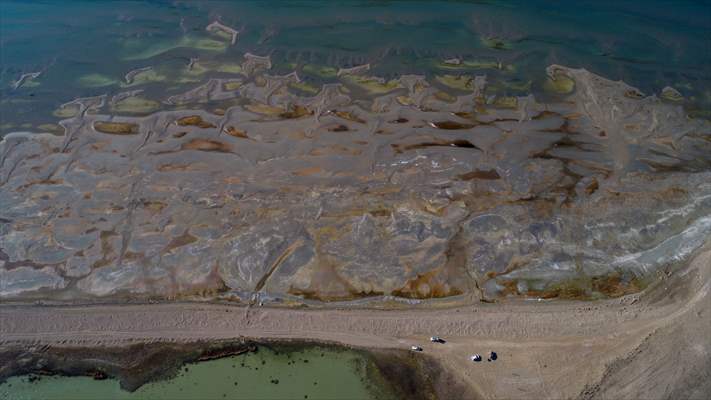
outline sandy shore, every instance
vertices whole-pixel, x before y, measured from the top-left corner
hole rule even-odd
[[[711,347],[709,343],[709,293],[711,265],[711,251],[707,245],[684,270],[662,279],[643,293],[600,302],[575,302],[486,304],[443,310],[380,311],[372,310],[323,310],[267,308],[188,303],[136,305],[44,306],[6,305],[0,308],[0,346],[33,345],[96,347],[158,342],[183,342],[237,338],[276,339],[304,339],[338,343],[362,348],[405,348],[416,343],[454,374],[467,382],[484,398],[606,398],[613,394],[617,398],[660,398],[699,397],[710,389]],[[468,359],[471,353],[485,353],[494,349],[500,357],[496,362],[473,364]],[[434,334],[447,338],[447,344],[430,344],[426,338]]]

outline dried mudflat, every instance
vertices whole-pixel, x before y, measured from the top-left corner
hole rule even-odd
[[[504,97],[487,94],[485,76],[471,78],[466,94],[452,95],[420,76],[408,75],[386,82],[375,77],[342,75],[342,84],[327,84],[313,97],[302,97],[289,89],[300,80],[297,74],[269,75],[270,59],[247,54],[239,78],[215,79],[162,101],[183,108],[140,116],[107,114],[113,104],[135,94],[81,98],[62,106],[74,115],[60,122],[65,135],[12,133],[0,141],[0,296],[4,300],[117,301],[144,299],[208,299],[250,303],[333,305],[424,303],[467,304],[473,300],[492,301],[507,297],[587,299],[615,297],[641,290],[665,267],[683,264],[711,232],[711,123],[688,118],[678,103],[643,94],[622,82],[613,82],[588,72],[554,65],[547,70],[551,82],[561,82],[569,93],[543,104],[532,97]],[[207,104],[228,103],[215,114],[203,110]]]

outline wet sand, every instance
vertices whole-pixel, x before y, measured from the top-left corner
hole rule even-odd
[[[425,354],[440,363],[446,371],[464,382],[483,398],[615,398],[700,398],[709,388],[708,304],[711,281],[711,251],[708,244],[687,268],[663,279],[642,293],[598,302],[557,302],[549,304],[514,302],[431,311],[324,310],[263,308],[190,303],[172,304],[69,306],[42,306],[4,305],[0,312],[0,328],[3,350],[18,346],[37,351],[45,346],[111,348],[139,343],[187,343],[242,338],[278,340],[302,339],[372,349],[407,349],[412,343],[422,346]],[[492,349],[498,353],[498,361],[473,364],[468,357],[473,353],[485,354]],[[447,344],[429,344],[428,337],[434,333],[446,338]],[[638,373],[642,365],[646,373]]]

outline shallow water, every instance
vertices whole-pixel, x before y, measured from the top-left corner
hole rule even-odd
[[[277,73],[288,72],[294,64],[311,63],[339,68],[369,62],[375,66],[373,74],[388,77],[409,73],[428,74],[442,73],[441,60],[452,57],[511,66],[511,70],[482,69],[475,71],[495,77],[502,76],[505,83],[499,90],[512,94],[540,91],[544,67],[553,63],[585,68],[612,79],[622,79],[648,93],[658,93],[665,85],[675,86],[687,99],[686,107],[701,111],[711,106],[711,71],[704,67],[711,63],[711,19],[711,4],[707,1],[649,1],[643,8],[632,3],[585,1],[582,2],[535,1],[411,1],[389,2],[363,1],[339,2],[286,1],[202,2],[93,2],[77,1],[30,3],[18,1],[0,2],[0,35],[2,43],[0,82],[0,133],[34,128],[60,120],[51,114],[59,105],[75,98],[126,90],[125,74],[131,70],[152,65],[157,71],[155,78],[129,86],[144,89],[146,95],[170,92],[188,81],[205,82],[209,76],[224,76],[230,73],[213,71],[197,76],[186,76],[181,72],[192,57],[202,61],[239,62],[246,51],[271,56]],[[219,36],[205,32],[205,25],[217,19],[240,31],[237,43],[230,47]],[[23,73],[42,71],[41,75],[14,91],[11,86]],[[320,77],[309,78],[316,84]]]
[[[134,392],[122,390],[117,379],[95,380],[89,377],[74,377],[44,376],[32,383],[28,376],[13,377],[0,386],[0,398],[17,400],[46,399],[88,400],[99,399],[224,399],[358,399],[387,398],[386,394],[371,382],[366,381],[367,360],[357,353],[315,347],[295,352],[278,352],[262,347],[258,352],[187,365],[183,367],[178,375],[168,380],[145,384]]]

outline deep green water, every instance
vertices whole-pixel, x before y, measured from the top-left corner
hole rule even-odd
[[[70,377],[44,376],[32,383],[28,376],[13,377],[0,386],[0,399],[26,400],[33,399],[43,400],[62,399],[70,400],[123,399],[164,399],[169,400],[190,399],[376,399],[388,398],[387,393],[373,385],[366,377],[367,359],[355,352],[310,347],[302,351],[281,353],[262,347],[258,352],[187,365],[183,367],[178,375],[172,379],[145,384],[133,393],[121,389],[118,380],[97,380],[87,377]]]
[[[275,65],[273,73],[288,73],[294,65],[313,64],[343,67],[369,62],[376,66],[372,74],[391,78],[406,73],[431,74],[444,73],[436,65],[443,59],[453,57],[486,62],[498,62],[515,67],[513,71],[475,70],[506,83],[499,89],[514,94],[540,91],[545,66],[554,63],[586,68],[610,78],[624,80],[649,93],[656,93],[669,84],[685,95],[687,108],[700,114],[711,111],[711,0],[598,1],[594,0],[567,1],[557,0],[404,1],[366,0],[340,1],[294,0],[223,1],[4,1],[0,2],[0,132],[32,129],[43,123],[55,123],[60,119],[51,114],[59,105],[74,98],[128,90],[122,77],[132,69],[153,66],[162,78],[129,87],[145,90],[144,95],[159,100],[207,80],[210,76],[230,74],[213,71],[187,83],[182,73],[192,56],[201,60],[240,63],[245,52],[271,56]],[[238,44],[231,46],[205,31],[205,26],[216,18],[240,31]],[[15,91],[10,87],[23,73],[42,71],[42,76]],[[318,76],[305,76],[307,82],[322,83]],[[500,46],[487,45],[485,38],[496,38]]]

